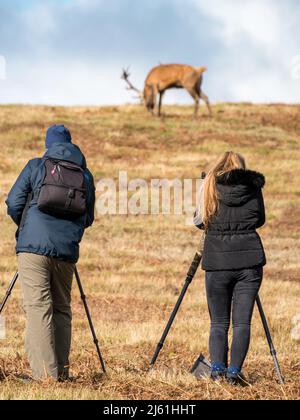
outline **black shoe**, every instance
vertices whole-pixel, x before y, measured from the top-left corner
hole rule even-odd
[[[227,382],[231,385],[236,386],[240,386],[244,387],[249,386],[249,384],[246,379],[244,375],[241,373],[232,374],[227,372],[226,379]]]
[[[27,375],[18,375],[16,376],[15,377],[16,381],[17,381],[22,384],[25,385],[30,384],[34,382],[34,379],[31,377]]]
[[[214,381],[219,381],[225,378],[226,376],[226,370],[220,371],[216,371],[212,370],[210,376],[210,378]]]

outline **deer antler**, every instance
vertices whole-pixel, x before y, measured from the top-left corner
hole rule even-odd
[[[135,91],[138,95],[138,100],[139,98],[142,103],[143,101],[143,93],[132,84],[129,79],[130,75],[129,71],[130,67],[126,68],[128,69],[123,69],[122,75],[121,78],[122,79],[126,82],[127,86],[127,90],[131,90]]]

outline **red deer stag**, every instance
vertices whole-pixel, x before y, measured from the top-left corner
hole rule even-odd
[[[122,77],[128,85],[128,89],[137,92],[140,98],[142,98],[148,110],[153,114],[157,100],[157,95],[159,95],[158,115],[161,116],[162,101],[164,93],[168,90],[173,88],[184,89],[191,95],[195,102],[195,114],[197,117],[200,99],[202,99],[206,104],[208,108],[210,116],[212,115],[209,99],[202,90],[203,73],[207,71],[207,67],[202,67],[196,68],[188,65],[172,64],[168,65],[160,65],[152,69],[148,75],[145,82],[144,90],[142,93],[140,90],[133,86],[129,79],[130,75],[128,70],[124,70]]]

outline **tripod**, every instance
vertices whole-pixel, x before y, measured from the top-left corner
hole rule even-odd
[[[93,339],[102,369],[105,374],[106,372],[105,364],[100,350],[99,344],[94,328],[89,309],[87,304],[86,297],[84,293],[82,285],[77,268],[75,266],[75,276],[79,290],[80,294],[84,307]],[[3,300],[0,306],[0,316],[6,304],[8,299],[10,296],[19,276],[17,271],[11,282]]]
[[[172,326],[180,307],[188,289],[194,278],[200,264],[202,257],[202,252],[198,251],[195,256],[188,272],[186,280],[184,286],[165,329],[156,349],[151,361],[151,367],[154,367],[158,357],[164,345],[166,339]],[[261,301],[259,296],[257,296],[256,301],[262,322],[270,349],[279,383],[282,385],[284,384],[284,380],[277,357],[276,351],[274,347],[271,335],[265,314],[262,306]]]

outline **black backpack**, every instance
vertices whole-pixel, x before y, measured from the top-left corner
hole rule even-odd
[[[46,159],[44,164],[45,168],[45,176],[39,191],[38,200],[37,204],[40,211],[56,217],[67,218],[78,218],[84,215],[87,211],[86,196],[87,195],[84,171],[80,166],[70,162],[48,158]]]

